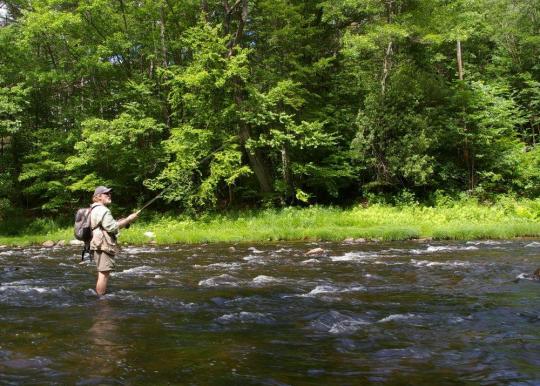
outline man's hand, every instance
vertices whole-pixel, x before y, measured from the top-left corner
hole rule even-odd
[[[139,211],[136,212],[131,214],[125,219],[130,223],[134,221],[138,218]]]
[[[124,218],[118,220],[118,224],[119,228],[129,228],[130,224],[136,220],[137,219],[140,212],[141,211],[137,211],[137,212],[130,214],[128,217]]]

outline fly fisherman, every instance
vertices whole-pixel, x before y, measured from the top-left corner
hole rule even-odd
[[[111,189],[104,186],[98,186],[95,190],[92,201],[91,210],[90,221],[92,229],[92,239],[90,243],[91,254],[95,260],[98,273],[96,288],[97,295],[101,296],[105,294],[110,273],[115,267],[114,257],[118,250],[116,239],[120,228],[124,228],[137,219],[139,212],[135,212],[124,219],[116,220],[112,217],[111,211],[107,207],[111,202]]]

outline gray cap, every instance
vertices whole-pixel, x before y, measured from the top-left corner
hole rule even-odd
[[[112,189],[104,186],[99,186],[95,189],[94,194],[94,196],[96,196],[100,194],[108,193],[112,191]]]

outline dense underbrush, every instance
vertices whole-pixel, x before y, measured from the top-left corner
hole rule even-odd
[[[346,209],[333,207],[314,206],[306,208],[287,208],[204,214],[196,217],[146,212],[130,229],[122,230],[121,241],[125,243],[138,244],[153,242],[160,244],[183,243],[302,240],[341,240],[349,238],[358,238],[388,240],[402,240],[429,237],[436,239],[465,239],[532,237],[540,236],[540,200],[517,200],[510,198],[501,198],[497,202],[486,205],[471,199],[456,201],[441,201],[435,206],[427,206],[415,203],[396,205],[381,204],[361,205]],[[64,221],[56,221],[52,219],[36,219],[17,229],[9,229],[9,224],[1,224],[0,245],[24,245],[51,240],[55,241],[72,239],[72,228]]]

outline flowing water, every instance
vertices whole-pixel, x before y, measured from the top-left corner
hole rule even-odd
[[[493,384],[540,385],[540,281],[513,279],[540,267],[540,242],[518,240],[459,243],[376,243],[372,244],[300,243],[188,246],[148,247],[125,247],[110,282],[109,294],[98,300],[93,289],[96,274],[91,264],[79,264],[78,248],[42,248],[0,249],[0,384],[66,384],[321,385],[402,384],[421,385]],[[326,250],[323,255],[307,257],[305,252],[318,246]]]

